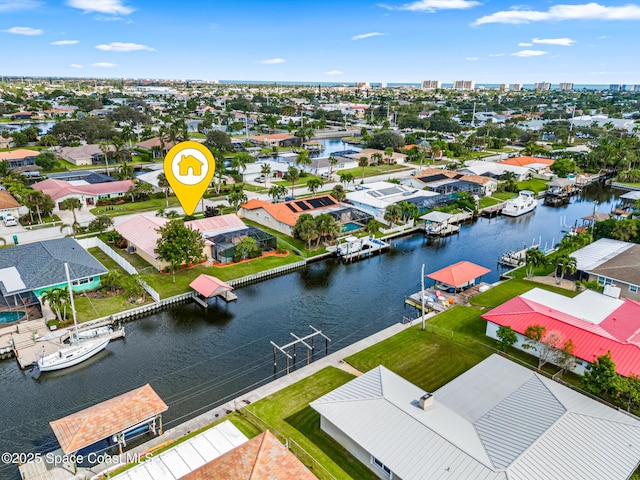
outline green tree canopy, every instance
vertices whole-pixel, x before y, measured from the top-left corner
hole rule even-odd
[[[158,254],[160,259],[170,264],[169,268],[172,274],[173,281],[175,284],[175,272],[182,264],[195,263],[200,261],[203,256],[204,240],[201,233],[197,230],[186,227],[182,220],[171,220],[158,229],[160,236],[157,241],[156,247],[154,251]]]
[[[598,395],[609,393],[616,387],[616,377],[615,362],[613,362],[610,350],[605,354],[597,357],[592,364],[590,369],[585,371],[582,381],[584,389],[589,392]]]
[[[230,137],[226,133],[219,130],[212,130],[208,132],[205,143],[205,145],[210,148],[213,148],[219,151],[233,151],[234,149],[232,145]]]
[[[378,132],[374,133],[367,143],[367,147],[376,149],[383,150],[388,147],[394,148],[394,150],[404,146],[404,138],[400,135],[388,130],[383,130]]]
[[[512,330],[511,326],[500,326],[497,331],[496,334],[499,339],[498,346],[500,350],[505,351],[510,347],[517,343],[517,336],[516,332]]]

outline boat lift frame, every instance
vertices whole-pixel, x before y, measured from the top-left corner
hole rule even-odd
[[[290,360],[292,360],[294,365],[295,365],[297,357],[296,352],[296,345],[301,344],[307,348],[307,365],[309,365],[311,360],[311,356],[315,351],[315,338],[318,336],[325,338],[325,356],[328,355],[328,345],[331,340],[319,330],[314,327],[309,325],[313,332],[303,337],[300,337],[290,332],[290,334],[295,340],[279,347],[275,342],[270,341],[274,349],[273,351],[274,357],[274,373],[277,373],[277,352],[278,350],[284,354],[286,359],[286,373],[290,374]],[[293,346],[293,356],[286,350]],[[306,341],[311,339],[311,345]]]

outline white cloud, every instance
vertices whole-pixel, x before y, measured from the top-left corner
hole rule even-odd
[[[285,59],[279,58],[273,58],[269,59],[266,59],[258,62],[256,63],[265,64],[279,64],[284,63],[287,61]]]
[[[97,15],[96,15],[93,17],[95,21],[108,22],[122,21],[128,23],[132,23],[131,20],[125,18],[120,16]]]
[[[70,64],[69,66],[70,68],[79,69],[83,68],[83,65],[77,64]]]
[[[67,45],[72,45],[77,44],[80,42],[77,40],[58,40],[60,41],[55,41],[50,43],[50,45],[62,46]]]
[[[601,35],[603,36],[600,36],[597,38],[601,40],[610,38],[610,37],[606,35]]]
[[[359,40],[367,38],[379,36],[383,36],[385,35],[384,33],[376,32],[371,32],[367,33],[358,35],[352,37],[352,40]]]
[[[342,71],[336,70],[331,70],[323,73],[325,74],[323,75],[331,75],[329,76],[338,75],[342,75],[343,73]]]
[[[117,67],[117,64],[106,62],[97,62],[92,64],[92,66],[96,67],[105,68],[110,68]]]
[[[548,11],[541,11],[518,7],[514,7],[509,10],[501,11],[481,17],[474,22],[474,25],[478,25],[494,23],[521,24],[540,21],[586,20],[640,20],[640,6],[630,4],[623,6],[606,6],[593,2],[585,4],[577,5],[569,5],[563,4],[551,6]]]
[[[4,30],[4,32],[14,34],[20,35],[31,36],[40,35],[44,33],[42,29],[37,29],[29,27],[23,27],[15,26],[17,27],[12,27],[8,29]]]
[[[400,10],[433,13],[438,10],[455,9],[467,9],[481,4],[479,2],[472,0],[419,0],[410,3],[406,3],[399,6],[395,6],[384,4],[380,4],[377,6],[391,10]]]
[[[466,60],[469,61],[475,61],[479,60],[479,57],[466,57]]]
[[[154,49],[146,45],[134,43],[118,42],[112,42],[108,44],[104,44],[96,45],[95,48],[104,51],[124,52],[139,51],[154,51]]]
[[[534,45],[531,43],[521,42],[517,44],[519,45],[517,46],[524,47],[529,47]]]
[[[135,11],[131,7],[124,6],[122,0],[68,0],[67,3],[71,7],[80,9],[86,12],[94,12],[115,15],[127,15]]]
[[[528,57],[541,56],[546,54],[549,52],[538,50],[521,50],[521,51],[514,53],[510,54],[513,56],[520,57]]]
[[[0,12],[5,12],[19,10],[24,10],[36,8],[42,4],[38,1],[32,0],[0,0]]]
[[[506,55],[503,53],[497,53],[495,54],[489,54],[490,57],[501,57]]]
[[[535,44],[543,44],[563,46],[572,46],[576,41],[570,38],[565,37],[563,38],[555,38],[541,39],[535,38],[531,40]]]

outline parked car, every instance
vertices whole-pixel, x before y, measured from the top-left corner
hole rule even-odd
[[[7,214],[4,218],[4,220],[5,226],[9,227],[10,226],[17,226],[17,219],[11,214]]]
[[[291,196],[286,196],[285,199],[285,201],[291,201],[295,200],[295,197]]]
[[[265,183],[266,182],[266,178],[264,176],[260,176],[256,178],[255,177],[255,182],[261,183]]]

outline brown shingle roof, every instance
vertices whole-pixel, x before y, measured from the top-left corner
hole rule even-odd
[[[598,275],[606,277],[633,285],[640,286],[640,245],[633,245],[633,246],[593,269],[592,272]]]
[[[8,209],[17,208],[21,206],[10,193],[4,190],[0,190],[0,210],[4,209]]]
[[[256,437],[197,469],[183,477],[182,480],[318,480],[286,447],[280,443],[276,437],[267,430]]]
[[[148,383],[144,386],[50,423],[52,429],[64,453],[69,454],[77,451],[98,441],[112,436],[132,426],[145,421],[167,410],[167,406]]]

